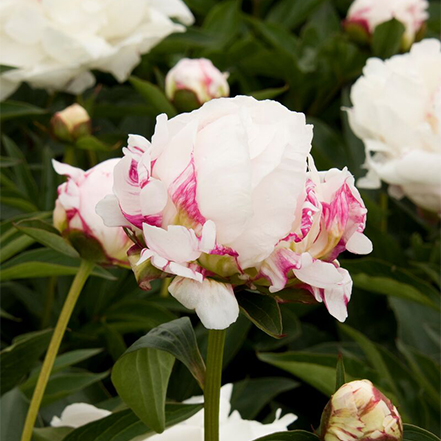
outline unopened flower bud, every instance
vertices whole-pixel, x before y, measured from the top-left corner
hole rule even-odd
[[[91,123],[89,115],[85,109],[78,104],[73,104],[62,111],[55,113],[51,120],[51,124],[54,135],[60,140],[65,141],[72,142],[84,136],[90,135],[91,131]]]
[[[403,441],[403,428],[401,418],[397,410],[390,400],[374,387],[369,380],[357,380],[343,385],[331,398],[324,410],[321,423],[321,440],[326,441]]]
[[[204,103],[214,98],[225,97],[229,96],[229,86],[227,81],[228,73],[222,73],[207,59],[191,59],[183,58],[168,73],[166,79],[166,93],[168,98],[175,103],[179,110],[188,111],[198,107]]]

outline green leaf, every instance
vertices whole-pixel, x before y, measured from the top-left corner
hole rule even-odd
[[[155,432],[144,425],[131,410],[127,409],[113,414],[94,422],[88,424],[75,430],[62,441],[131,441],[136,437],[144,437]],[[169,427],[174,425],[191,417],[203,408],[203,405],[175,404],[167,404],[165,407],[165,427]]]
[[[282,338],[282,320],[279,306],[276,300],[271,296],[250,291],[236,292],[236,298],[239,304],[241,311],[262,331],[275,338]]]
[[[411,285],[399,281],[395,279],[379,276],[377,277],[362,273],[351,275],[355,286],[364,290],[381,294],[407,299],[430,307],[436,310],[439,310],[439,306],[423,293]]]
[[[282,0],[275,6],[271,10],[267,17],[267,21],[280,24],[292,30],[296,28],[306,20],[325,0],[305,0],[292,2],[292,0]]]
[[[80,260],[71,258],[50,249],[44,248],[25,252],[15,257],[4,264],[1,269],[0,274],[0,282],[17,279],[27,279],[37,277],[42,277],[66,275],[75,275],[78,271]],[[114,276],[106,270],[96,265],[92,271],[92,275],[110,280],[115,280]]]
[[[254,420],[262,409],[271,401],[280,394],[291,390],[299,386],[300,383],[291,379],[280,377],[266,377],[264,378],[246,379],[234,384],[233,392],[231,398],[231,406],[233,410],[238,410],[243,419]]]
[[[15,388],[3,395],[0,400],[0,439],[3,441],[20,441],[25,420],[29,405],[28,401],[18,388]]]
[[[73,431],[74,429],[70,427],[46,427],[42,428],[34,428],[33,433],[33,441],[63,441],[67,435]]]
[[[52,334],[52,330],[46,330],[35,332],[22,335],[14,341],[12,345],[4,349],[0,353],[0,396],[12,389],[21,382],[24,378],[31,370],[39,358],[45,351],[49,343]]]
[[[147,81],[131,76],[129,80],[132,85],[138,92],[148,103],[154,107],[158,114],[162,113],[166,113],[170,119],[177,114],[176,110],[162,91],[155,85]]]
[[[137,349],[132,346],[117,362],[113,367],[112,376],[112,381],[119,395],[129,408],[149,427],[158,433],[162,433],[165,428],[165,401],[167,388],[175,358],[167,352],[146,347]]]
[[[2,74],[10,70],[12,70],[16,69],[16,67],[7,65],[2,65],[4,64],[0,65],[0,74]]]
[[[153,329],[147,334],[135,342],[126,352],[126,354],[146,348],[156,349],[167,352],[175,357],[183,363],[189,370],[202,388],[204,383],[205,375],[205,365],[199,350],[195,334],[190,320],[187,316],[162,324]]]
[[[431,403],[439,413],[440,408],[439,391],[441,388],[440,380],[441,376],[441,372],[440,365],[430,358],[417,352],[417,351],[400,341],[397,341],[397,347],[407,360],[411,368],[415,375],[416,380],[425,391]]]
[[[399,21],[394,18],[393,19],[376,26],[374,32],[372,39],[372,49],[375,56],[383,58],[389,58],[398,52],[402,42],[402,38],[406,27]]]
[[[310,432],[305,431],[301,430],[293,430],[295,431],[282,432],[276,433],[256,439],[255,441],[317,441],[320,439],[316,435]]]
[[[206,17],[203,24],[202,28],[220,39],[222,45],[226,44],[233,39],[239,30],[240,24],[239,2],[236,0],[229,0],[218,3],[214,6]]]
[[[398,390],[386,364],[383,359],[381,354],[374,343],[372,342],[360,332],[346,325],[339,324],[340,329],[348,336],[352,339],[357,342],[367,357],[370,362],[371,366],[386,380],[389,388],[397,397],[398,393]]]
[[[15,101],[10,100],[2,102],[0,107],[1,109],[0,116],[0,120],[3,121],[14,118],[20,117],[24,117],[42,115],[48,112],[47,111],[38,107],[26,103]]]
[[[336,370],[336,380],[335,391],[337,391],[340,387],[346,383],[346,376],[344,364],[343,357],[340,353],[338,356],[338,358]]]
[[[262,100],[273,99],[277,97],[285,92],[290,88],[287,85],[282,87],[278,88],[265,89],[263,90],[252,92],[247,95],[249,95],[257,99],[258,100]]]
[[[38,242],[61,253],[74,258],[78,258],[79,256],[78,252],[61,236],[58,230],[48,223],[40,219],[26,219],[15,224],[15,227],[20,231],[34,239]]]
[[[24,235],[21,235],[15,239],[10,241],[6,246],[2,246],[0,258],[0,263],[2,263],[20,252],[24,250],[34,243],[35,243],[35,240],[28,236]]]
[[[410,424],[403,424],[404,432],[404,436],[403,441],[440,441],[439,437],[424,429]]]
[[[268,363],[293,374],[314,387],[329,397],[334,393],[335,389],[336,368],[333,366],[318,364],[323,362],[323,356],[311,353],[304,353],[286,352],[284,353],[262,353],[258,354],[258,358],[262,361]],[[347,380],[351,382],[353,378],[348,376]],[[331,363],[336,359],[333,356]]]
[[[58,372],[59,372],[66,368],[81,362],[96,355],[102,351],[102,349],[81,349],[68,352],[57,356],[55,361],[51,372],[51,376]],[[20,386],[20,388],[25,394],[30,395],[35,387],[41,368],[41,367],[33,370],[27,381]]]
[[[106,144],[94,136],[90,135],[88,136],[84,136],[78,139],[75,144],[76,147],[83,150],[102,152],[108,152],[114,149],[114,146],[110,146]]]
[[[3,168],[7,168],[15,166],[20,164],[21,163],[20,159],[16,158],[7,157],[3,156],[0,156],[0,167]]]

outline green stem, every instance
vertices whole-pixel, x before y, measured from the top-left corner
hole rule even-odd
[[[69,144],[65,144],[65,149],[64,153],[63,162],[70,165],[74,165],[75,163],[75,149],[74,145]]]
[[[35,423],[54,362],[71,315],[81,291],[85,283],[93,268],[94,263],[82,259],[81,264],[72,284],[62,309],[48,348],[37,382],[28,411],[22,435],[21,441],[30,441]]]
[[[205,441],[219,441],[219,406],[223,358],[226,330],[209,330],[208,341],[208,346],[205,383],[204,392],[204,425]]]

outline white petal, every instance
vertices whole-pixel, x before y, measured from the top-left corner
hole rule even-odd
[[[141,190],[139,195],[142,215],[147,216],[154,215],[160,213],[164,208],[167,202],[168,197],[167,190],[164,184],[160,181],[152,178],[147,183]]]
[[[236,299],[231,285],[218,282],[210,279],[206,279],[201,283],[188,279],[176,277],[171,284],[169,288],[170,293],[187,308],[195,310],[203,325],[208,329],[225,329],[237,320],[239,313],[239,306]]]
[[[322,288],[330,287],[331,286],[342,281],[342,276],[336,267],[331,263],[318,260],[313,260],[311,256],[307,252],[301,255],[301,269],[292,269],[297,278],[303,282],[315,287]]]
[[[74,167],[68,164],[62,163],[53,159],[52,160],[52,164],[55,171],[60,175],[64,175],[69,177],[76,181],[77,180],[83,176],[85,172],[81,169],[76,167]]]
[[[158,255],[170,261],[181,263],[194,261],[200,256],[199,243],[194,231],[178,225],[170,225],[167,230],[144,223],[143,228],[144,236],[147,246]]]
[[[352,236],[349,239],[346,244],[346,249],[351,252],[357,254],[362,254],[362,255],[371,253],[373,249],[373,246],[371,241],[368,237],[363,234],[358,232],[354,232]]]
[[[208,253],[214,249],[216,240],[216,227],[213,221],[207,220],[203,226],[199,245],[199,249],[203,252]]]
[[[100,409],[92,405],[85,403],[76,403],[67,406],[63,411],[60,418],[54,416],[50,424],[53,427],[70,427],[77,428],[85,425],[89,423],[103,418],[111,414],[109,410]]]
[[[351,295],[353,283],[348,271],[342,268],[337,269],[342,276],[342,282],[324,290],[324,301],[328,310],[331,315],[341,322],[344,322],[348,315],[347,310],[347,303],[349,302]]]
[[[132,226],[127,220],[122,213],[119,205],[118,200],[115,195],[111,194],[99,201],[95,208],[97,214],[102,218],[105,225],[109,227],[130,227]]]

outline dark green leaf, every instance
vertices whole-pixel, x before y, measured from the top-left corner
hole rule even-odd
[[[16,69],[16,67],[7,65],[2,65],[4,64],[0,65],[0,74],[4,73],[10,70]]]
[[[84,136],[77,140],[75,144],[76,147],[83,150],[108,152],[115,148],[114,146],[110,146],[106,144],[94,136],[90,135],[88,136]]]
[[[317,441],[320,439],[316,435],[310,432],[305,431],[301,430],[293,430],[295,431],[283,432],[276,433],[263,437],[259,438],[253,441]]]
[[[4,349],[0,353],[0,371],[1,375],[0,394],[2,395],[12,389],[24,379],[26,375],[30,372],[39,358],[45,351],[49,343],[52,334],[52,330],[45,330],[43,331],[26,334],[22,334],[19,339],[15,340],[12,345]]]
[[[40,219],[26,219],[15,224],[15,227],[38,242],[61,253],[71,257],[77,258],[79,257],[78,253],[60,234],[58,230],[48,223]]]
[[[2,263],[20,252],[24,250],[34,243],[35,243],[35,240],[28,236],[24,235],[21,235],[15,239],[10,241],[9,243],[4,246],[2,246],[0,258],[0,263]]]
[[[236,293],[236,297],[242,311],[257,327],[269,335],[275,338],[279,338],[283,337],[282,332],[282,322],[280,309],[276,300],[271,296],[249,291],[245,291]]]
[[[404,437],[403,441],[440,441],[439,437],[424,429],[410,424],[403,424],[404,432]]]
[[[135,350],[132,346],[117,362],[114,366],[112,373],[112,381],[119,395],[127,405],[146,425],[158,433],[162,433],[165,427],[165,401],[167,388],[175,358],[167,352],[146,347],[141,347]]]
[[[113,414],[107,417],[88,424],[75,430],[62,441],[132,441],[135,437],[144,436],[155,433],[143,424],[131,410],[127,409]],[[165,406],[165,427],[169,427],[174,425],[189,418],[202,409],[203,405],[171,404]]]
[[[30,104],[14,101],[3,101],[0,106],[0,120],[4,121],[10,119],[20,117],[35,116],[45,114],[46,110],[40,108]]]
[[[339,354],[337,363],[336,372],[336,381],[335,390],[337,391],[340,387],[346,383],[346,377],[344,364],[343,357],[341,354]]]
[[[172,117],[176,115],[176,110],[170,102],[162,91],[155,85],[147,81],[131,76],[129,80],[132,85],[138,92],[148,103],[154,107],[158,114],[162,113],[166,113],[168,117]]]
[[[262,100],[273,99],[287,91],[289,88],[289,86],[284,86],[284,87],[268,89],[252,92],[248,95],[252,96],[258,100]]]
[[[234,38],[239,29],[240,23],[239,2],[236,0],[229,0],[218,3],[211,9],[204,21],[203,25],[203,29],[221,39],[222,43],[220,44],[225,44]]]
[[[28,401],[18,388],[15,388],[2,396],[0,400],[0,418],[1,422],[0,427],[0,439],[3,441],[20,441],[23,428],[29,406]]]
[[[375,56],[383,58],[389,58],[398,52],[402,43],[403,33],[404,35],[405,27],[401,22],[394,18],[393,19],[378,25],[375,28],[372,39],[372,49]]]
[[[33,433],[33,441],[63,441],[67,435],[73,431],[74,429],[70,427],[46,427],[42,428],[34,428]]]

